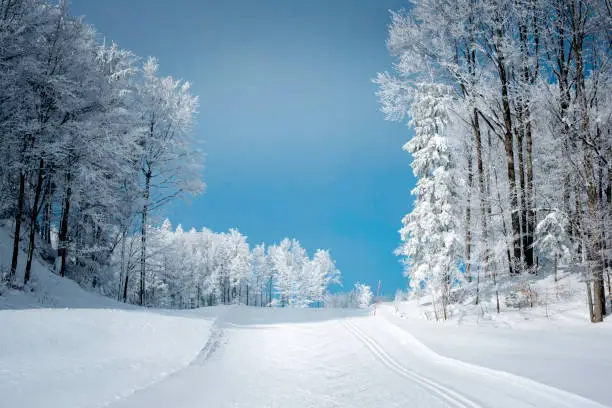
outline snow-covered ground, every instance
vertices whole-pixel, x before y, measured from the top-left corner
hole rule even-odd
[[[222,307],[181,312],[163,312],[103,309],[33,309],[0,311],[0,392],[3,397],[1,407],[148,407],[351,407],[593,407],[602,406],[584,397],[606,404],[605,371],[611,357],[587,358],[592,348],[611,338],[603,328],[600,332],[554,332],[536,339],[533,331],[480,332],[437,326],[396,316],[391,305],[382,305],[375,318],[366,312],[340,310],[266,309],[239,307]]]
[[[142,310],[84,290],[75,282],[51,273],[46,265],[35,259],[33,265],[31,282],[24,291],[0,287],[0,396],[0,408],[35,408],[104,407],[158,381],[189,364],[199,353],[210,334],[213,318],[200,311],[195,319],[194,313],[184,312]],[[0,265],[5,266],[10,263],[11,245],[7,229],[0,227]],[[19,271],[23,271],[25,254],[21,252]]]
[[[575,319],[568,322],[543,318],[532,324],[518,323],[519,313],[505,318],[504,328],[491,324],[437,324],[423,319],[422,312],[414,303],[401,303],[399,315],[391,303],[379,305],[376,317],[369,311],[330,309],[276,309],[229,306],[185,311],[156,311],[130,307],[87,292],[69,280],[58,278],[39,263],[35,265],[33,290],[3,292],[0,299],[0,407],[41,407],[54,408],[99,407],[125,408],[136,407],[350,407],[593,407],[610,406],[607,387],[612,366],[612,356],[606,352],[612,339],[612,327],[607,323],[597,326]]]
[[[210,331],[211,320],[164,316],[153,313],[106,309],[29,309],[31,310],[0,310],[0,392],[2,396],[0,407],[103,407],[159,380],[165,376],[188,365],[199,352]]]

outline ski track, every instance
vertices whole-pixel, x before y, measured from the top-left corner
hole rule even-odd
[[[204,346],[196,356],[187,364],[169,373],[165,373],[147,384],[134,388],[124,394],[115,396],[114,400],[108,401],[101,404],[99,408],[108,408],[139,393],[145,392],[150,389],[171,378],[178,375],[193,365],[203,365],[213,352],[217,350],[220,346],[225,333],[218,322],[218,318],[214,318],[210,331],[209,337]]]
[[[373,353],[377,359],[391,370],[400,375],[412,381],[420,386],[425,390],[433,393],[444,402],[456,408],[482,408],[481,406],[453,390],[446,387],[441,384],[426,378],[403,366],[388,355],[377,342],[359,328],[350,320],[344,320],[345,327]]]
[[[448,365],[456,367],[468,372],[473,375],[480,376],[496,381],[502,382],[523,390],[535,396],[554,401],[556,405],[554,406],[572,408],[579,407],[605,408],[605,406],[597,402],[579,395],[557,388],[550,386],[528,378],[509,373],[504,371],[491,369],[441,355],[437,353],[421,342],[409,332],[395,324],[386,316],[380,316],[384,319],[387,332],[393,335],[402,336],[418,347],[433,359]]]
[[[209,338],[202,349],[194,359],[189,363],[187,367],[195,365],[203,365],[206,361],[222,344],[225,338],[225,333],[219,320],[220,319],[215,319],[212,325]]]

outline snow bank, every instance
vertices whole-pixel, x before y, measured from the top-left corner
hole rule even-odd
[[[595,325],[585,320],[579,308],[586,307],[575,300],[556,305],[555,314],[547,316],[543,306],[520,310],[506,311],[499,315],[484,319],[455,319],[445,322],[428,321],[424,318],[423,309],[414,302],[401,302],[397,313],[392,304],[385,304],[380,309],[382,318],[408,332],[429,348],[440,355],[476,365],[525,377],[553,387],[571,392],[606,405],[610,404],[608,389],[608,374],[612,368],[612,354],[608,351],[612,337],[612,326],[609,321]]]
[[[33,309],[29,310],[0,310],[0,391],[3,407],[47,407],[51,408],[90,407],[101,407],[154,383],[167,375],[184,367],[197,356],[209,337],[212,320],[184,318],[137,311],[82,309]]]
[[[76,282],[55,275],[41,262],[34,260],[31,281],[24,291],[5,289],[0,296],[0,391],[2,407],[30,407],[69,408],[102,407],[160,380],[169,374],[183,368],[195,359],[209,339],[214,314],[199,313],[195,320],[196,313],[173,311],[151,311],[120,303],[97,294],[85,291]],[[0,227],[0,265],[6,268],[10,263],[11,243],[7,230]],[[19,272],[24,270],[25,254],[21,252]]]

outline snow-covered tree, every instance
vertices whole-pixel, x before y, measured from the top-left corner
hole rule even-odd
[[[263,244],[256,245],[251,252],[252,273],[251,286],[253,289],[253,296],[254,300],[251,304],[258,305],[264,305],[264,299],[267,293],[266,289],[269,273],[268,261],[267,261],[265,244]]]
[[[426,284],[435,298],[441,300],[445,316],[450,287],[458,277],[461,247],[457,219],[458,202],[456,179],[453,173],[452,160],[448,144],[447,128],[450,99],[448,87],[436,84],[421,84],[415,98],[410,112],[412,119],[411,124],[415,129],[415,135],[403,148],[413,155],[412,166],[414,173],[419,179],[413,192],[415,196],[414,209],[402,219],[404,225],[400,232],[404,243],[396,252],[405,257],[407,266],[406,274],[410,279],[410,285],[416,288]]]
[[[140,287],[140,304],[144,303],[147,225],[149,212],[167,203],[173,198],[186,194],[200,194],[204,186],[200,179],[201,159],[189,138],[189,130],[193,123],[197,105],[197,97],[190,95],[190,82],[181,82],[169,77],[157,77],[158,65],[156,58],[149,58],[142,67],[144,79],[138,88],[137,103],[141,110],[142,124],[142,135],[139,141],[143,151],[140,161],[140,170],[142,177],[143,205],[142,210],[141,235],[142,245]]]
[[[357,282],[354,286],[356,300],[358,308],[368,308],[372,303],[373,298],[373,294],[371,289],[369,285],[363,284]]]
[[[571,261],[572,246],[571,237],[569,233],[571,230],[570,223],[566,215],[561,212],[553,211],[546,216],[543,220],[539,222],[536,228],[536,245],[544,255],[553,257],[555,282],[557,279],[558,260],[567,261]]]
[[[424,83],[448,88],[453,101],[446,127],[452,146],[453,176],[456,180],[456,231],[461,230],[464,247],[457,263],[464,266],[467,284],[475,287],[475,301],[482,285],[497,289],[499,279],[520,284],[523,273],[540,274],[548,265],[538,262],[537,256],[546,254],[548,242],[537,230],[554,225],[548,217],[552,209],[570,221],[569,232],[573,272],[586,271],[585,280],[590,316],[594,322],[601,321],[605,313],[604,270],[610,263],[610,196],[610,163],[612,155],[610,144],[610,28],[609,7],[599,0],[573,1],[546,0],[530,2],[453,0],[446,2],[423,0],[406,9],[392,13],[387,45],[391,54],[397,58],[392,73],[380,73],[374,81],[380,85],[378,96],[387,119],[401,121],[407,113],[414,122],[413,107]],[[417,244],[418,224],[432,222],[432,215],[424,210],[406,221],[414,233],[413,246]],[[432,272],[429,266],[417,271],[416,263],[410,273],[423,277]],[[420,180],[417,188],[425,192],[432,186]],[[426,178],[434,180],[433,170]],[[419,250],[415,257],[425,257]]]

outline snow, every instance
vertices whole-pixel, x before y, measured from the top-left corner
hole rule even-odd
[[[383,306],[377,314],[388,323],[396,339],[409,333],[411,340],[426,346],[426,352],[484,368],[530,380],[537,384],[553,387],[610,406],[607,374],[612,368],[612,357],[609,352],[609,345],[612,338],[612,324],[595,325],[572,318],[572,314],[566,316],[567,322],[561,320],[551,321],[543,317],[533,318],[528,322],[524,321],[522,313],[506,312],[502,328],[490,322],[476,326],[472,324],[459,324],[455,321],[439,323],[424,320],[415,306],[406,302],[400,305],[400,314],[396,313],[391,305]],[[585,402],[576,401],[574,406],[587,406]]]
[[[0,345],[0,390],[8,406],[85,407],[260,407],[405,407],[407,403],[415,407],[599,407],[603,406],[581,397],[580,386],[564,387],[554,382],[563,376],[583,386],[598,379],[590,374],[594,361],[570,358],[554,366],[543,366],[549,378],[548,384],[534,381],[528,365],[517,365],[513,375],[491,367],[495,363],[515,360],[515,354],[499,352],[511,342],[524,351],[521,358],[534,358],[543,347],[533,347],[533,339],[520,330],[497,346],[489,345],[508,333],[475,333],[472,328],[462,333],[465,343],[457,342],[458,334],[425,322],[419,326],[394,314],[391,305],[382,305],[375,318],[368,311],[340,310],[246,308],[242,306],[219,307],[179,312],[160,312],[101,309],[40,309],[0,311],[0,324],[3,328]],[[587,344],[565,343],[564,356],[578,355]],[[596,383],[591,387],[603,389],[597,397],[605,404],[604,387]],[[477,351],[487,356],[484,361],[473,361]],[[542,341],[548,341],[559,333],[553,333]],[[549,352],[547,358],[559,357]]]
[[[504,297],[500,299],[501,314],[496,313],[494,293],[491,288],[481,291],[480,305],[473,305],[473,296],[467,298],[463,304],[455,304],[449,307],[449,321],[434,321],[430,296],[425,296],[397,303],[382,309],[382,315],[390,322],[411,334],[438,354],[473,364],[521,376],[592,399],[606,405],[610,405],[607,374],[612,368],[612,356],[608,350],[612,337],[612,320],[608,319],[598,324],[590,323],[585,301],[586,296],[584,283],[579,282],[578,276],[560,271],[556,283],[553,275],[530,279],[529,285],[537,295],[533,307],[513,308],[506,305]]]
[[[102,407],[156,382],[187,365],[199,354],[211,331],[213,318],[200,312],[197,319],[190,312],[159,311],[139,309],[84,290],[74,282],[51,273],[43,263],[34,260],[32,272],[32,281],[24,290],[5,290],[0,297],[0,407]],[[10,261],[10,248],[7,230],[0,227],[0,265]],[[25,261],[25,254],[21,252],[20,260]]]
[[[211,320],[164,316],[153,313],[106,309],[33,309],[0,312],[0,325],[3,333],[0,337],[0,392],[7,407],[103,407],[157,381],[169,374],[186,366],[199,352],[210,331]]]
[[[37,262],[34,270],[35,290],[6,292],[0,296],[0,387],[1,407],[87,408],[92,407],[130,408],[185,407],[391,407],[565,407],[609,407],[606,378],[612,367],[612,356],[605,351],[612,337],[610,324],[594,325],[573,320],[533,318],[530,325],[520,322],[521,314],[508,312],[502,328],[492,324],[457,324],[456,320],[443,324],[426,321],[416,303],[403,302],[397,314],[392,304],[380,304],[375,317],[371,310],[290,308],[285,309],[236,306],[203,308],[189,311],[149,310],[124,305],[87,292],[69,280],[58,278]]]

